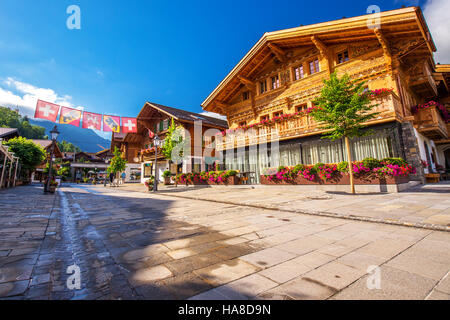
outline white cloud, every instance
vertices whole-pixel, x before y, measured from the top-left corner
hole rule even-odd
[[[53,89],[40,88],[27,83],[21,82],[9,76],[7,79],[0,83],[0,105],[14,108],[18,107],[20,111],[23,115],[33,116],[37,100],[40,99],[49,102],[58,104],[69,107],[73,107],[73,104],[69,101],[73,98],[68,95],[59,96]],[[82,109],[82,106],[77,108]]]
[[[437,53],[435,56],[435,61],[444,64],[450,64],[450,20],[448,16],[450,9],[450,0],[428,0],[424,6],[424,15],[437,48]]]
[[[205,111],[203,112],[199,113],[202,115],[203,115],[219,119],[227,121],[225,120],[227,120],[226,116],[221,115],[216,113]]]

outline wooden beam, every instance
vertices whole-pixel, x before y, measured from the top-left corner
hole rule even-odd
[[[388,66],[388,68],[392,70],[392,65],[393,63],[392,58],[392,54],[389,45],[389,43],[383,34],[380,29],[376,28],[374,30],[375,35],[376,35],[378,40],[382,47],[385,59]]]
[[[330,74],[334,71],[332,70],[333,68],[332,61],[330,52],[327,46],[317,37],[313,35],[312,37],[311,35],[311,40],[316,47],[319,51],[322,58],[326,60],[328,68],[329,74]]]
[[[255,83],[247,78],[242,76],[238,76],[238,78],[241,82],[243,84],[251,91],[253,91],[255,88]]]
[[[274,44],[270,43],[267,44],[269,48],[279,61],[284,62],[285,62],[286,58],[285,55],[286,57],[285,51],[280,48]]]
[[[286,97],[285,99],[285,103],[286,103],[288,109],[290,110],[292,107],[292,101],[290,97]]]

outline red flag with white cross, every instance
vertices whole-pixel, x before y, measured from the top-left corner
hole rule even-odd
[[[45,119],[54,122],[56,122],[60,106],[55,104],[39,100],[37,102],[34,119],[35,118]]]
[[[125,133],[137,133],[137,119],[135,118],[122,117],[122,132]]]
[[[101,130],[102,120],[102,115],[100,114],[93,113],[87,112],[83,112],[83,119],[82,126],[83,128],[88,129]]]

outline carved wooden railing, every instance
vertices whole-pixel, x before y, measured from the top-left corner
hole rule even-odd
[[[438,108],[436,107],[432,107],[428,108],[422,109],[417,110],[417,112],[414,116],[414,125],[418,131],[420,133],[429,138],[434,139],[446,139],[449,135],[448,126],[445,122]]]
[[[305,114],[293,118],[277,122],[273,124],[254,127],[246,131],[240,130],[234,132],[228,133],[224,136],[219,135],[216,139],[216,150],[220,151],[233,148],[272,141],[278,139],[285,139],[293,137],[298,137],[316,134],[323,131],[318,123],[309,115]],[[374,105],[373,111],[378,113],[377,117],[369,122],[374,122],[389,118],[393,118],[397,115],[399,118],[403,118],[403,113],[400,100],[394,93],[387,93],[372,100]]]

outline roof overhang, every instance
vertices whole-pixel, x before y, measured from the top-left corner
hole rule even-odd
[[[368,28],[368,22],[376,18],[376,14],[370,14],[356,17],[343,19],[266,33],[262,37],[238,63],[231,71],[203,102],[201,105],[204,110],[213,111],[212,103],[218,96],[233,80],[235,83],[238,76],[247,76],[241,73],[253,60],[264,52],[270,52],[268,49],[268,43],[287,47],[296,45],[301,46],[314,45],[311,39],[313,35],[320,38],[324,42],[328,44],[336,44],[343,41],[359,41],[376,40],[377,37],[373,29]],[[401,9],[383,12],[379,13],[380,25],[380,30],[388,35],[403,34],[407,34],[409,29],[414,28],[415,32],[423,38],[431,55],[436,51],[436,48],[420,8],[418,7],[409,7]]]

